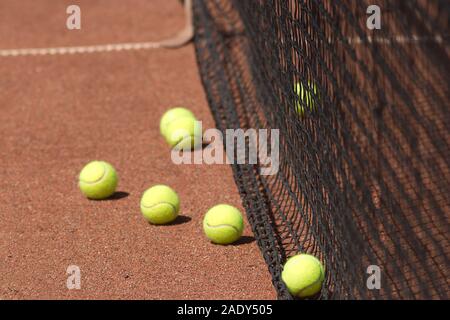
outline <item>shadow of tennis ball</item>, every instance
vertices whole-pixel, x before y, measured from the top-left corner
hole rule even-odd
[[[307,81],[307,87],[303,86],[302,82],[296,82],[294,86],[294,91],[299,98],[296,102],[296,111],[301,117],[305,117],[305,106],[312,112],[317,110],[315,103],[319,98],[317,87],[314,83]]]

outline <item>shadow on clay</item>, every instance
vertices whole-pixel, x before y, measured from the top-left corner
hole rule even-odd
[[[122,199],[128,197],[130,194],[127,192],[120,191],[116,192],[109,197],[105,199],[92,199],[90,200],[97,201],[113,201]]]
[[[232,244],[233,246],[237,246],[251,243],[255,241],[255,238],[252,236],[241,236],[237,241]]]
[[[187,216],[181,215],[179,215],[174,221],[169,224],[170,225],[178,225],[182,224],[187,223],[192,220],[192,218]]]
[[[172,226],[184,224],[189,222],[193,219],[192,218],[187,216],[181,215],[179,215],[175,220],[170,223],[163,225],[158,225],[152,224],[149,222],[150,225],[158,227],[159,226]]]

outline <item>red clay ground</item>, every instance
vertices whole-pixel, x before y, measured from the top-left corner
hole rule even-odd
[[[195,60],[193,44],[180,49],[119,52],[35,57],[16,57],[0,58],[0,276],[0,299],[120,298],[171,299],[270,299],[276,297],[267,268],[254,241],[247,241],[235,246],[214,246],[205,239],[201,226],[201,219],[208,208],[218,203],[228,203],[243,208],[229,166],[186,165],[178,166],[171,163],[169,150],[159,133],[158,120],[167,108],[181,104],[191,108],[206,126],[214,126],[201,85]],[[21,1],[1,0],[0,5],[0,49],[88,45],[159,40],[171,36],[184,26],[183,9],[177,0],[92,0],[77,1],[82,10],[82,31],[70,31],[65,28],[66,7],[74,1],[32,0]],[[182,216],[188,217],[171,226],[154,227],[145,222],[139,211],[139,201],[143,190],[157,183],[168,184],[178,191],[182,201]],[[121,199],[102,201],[89,201],[82,196],[77,187],[77,176],[84,164],[95,159],[105,160],[115,165],[120,177],[119,190],[130,195]],[[78,265],[81,269],[81,290],[67,290],[66,284],[68,265]],[[244,234],[250,238],[252,232],[247,224]]]

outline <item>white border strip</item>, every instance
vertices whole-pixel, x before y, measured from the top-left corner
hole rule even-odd
[[[183,46],[190,42],[194,35],[192,4],[192,0],[184,0],[184,7],[186,21],[184,29],[180,31],[177,35],[171,38],[156,42],[126,43],[101,45],[85,46],[63,47],[47,48],[35,48],[13,49],[0,49],[0,57],[34,56],[59,55],[92,53],[130,51],[164,48],[178,48]]]
[[[86,46],[63,47],[45,48],[6,49],[0,49],[0,57],[34,56],[56,55],[77,54],[111,52],[145,50],[163,48],[173,48],[181,46],[189,42],[192,36],[191,30],[187,30],[187,34],[182,34],[177,38],[171,39],[167,41],[159,42],[126,43]],[[375,43],[388,44],[397,43],[401,44],[406,43],[435,42],[442,45],[445,41],[443,35],[437,35],[434,37],[422,37],[414,35],[412,36],[376,37],[369,36],[366,38],[357,37],[347,38],[348,44],[360,44]],[[332,43],[331,38],[327,42]]]
[[[90,53],[109,52],[129,51],[138,50],[142,50],[155,49],[163,47],[161,43],[155,42],[145,42],[141,43],[130,43],[112,44],[102,45],[84,46],[66,47],[44,48],[34,48],[16,49],[12,49],[0,50],[0,57],[34,56],[55,55],[78,54]]]
[[[440,44],[444,43],[443,36],[439,35],[435,35],[434,37],[423,37],[415,35],[409,36],[398,35],[391,37],[375,37],[369,36],[365,38],[357,37],[351,38],[347,38],[349,44],[356,43],[354,44],[375,43],[389,44],[394,43],[407,43],[430,42],[435,42]]]

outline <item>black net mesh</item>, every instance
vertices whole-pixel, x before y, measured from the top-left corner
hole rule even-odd
[[[449,1],[377,0],[381,10],[381,30],[370,31],[366,26],[368,1],[358,0],[299,1],[287,0],[196,0],[194,6],[196,51],[204,87],[218,128],[223,131],[228,128],[280,129],[280,169],[276,175],[260,175],[260,165],[243,164],[233,165],[234,175],[251,225],[281,299],[292,299],[280,278],[282,267],[287,258],[299,252],[307,252],[318,256],[326,267],[325,285],[319,297],[324,299],[419,298],[449,298],[449,282],[446,274],[449,264],[449,214],[450,210],[449,129]],[[366,285],[368,265],[378,265],[381,269],[381,290],[369,290]]]

